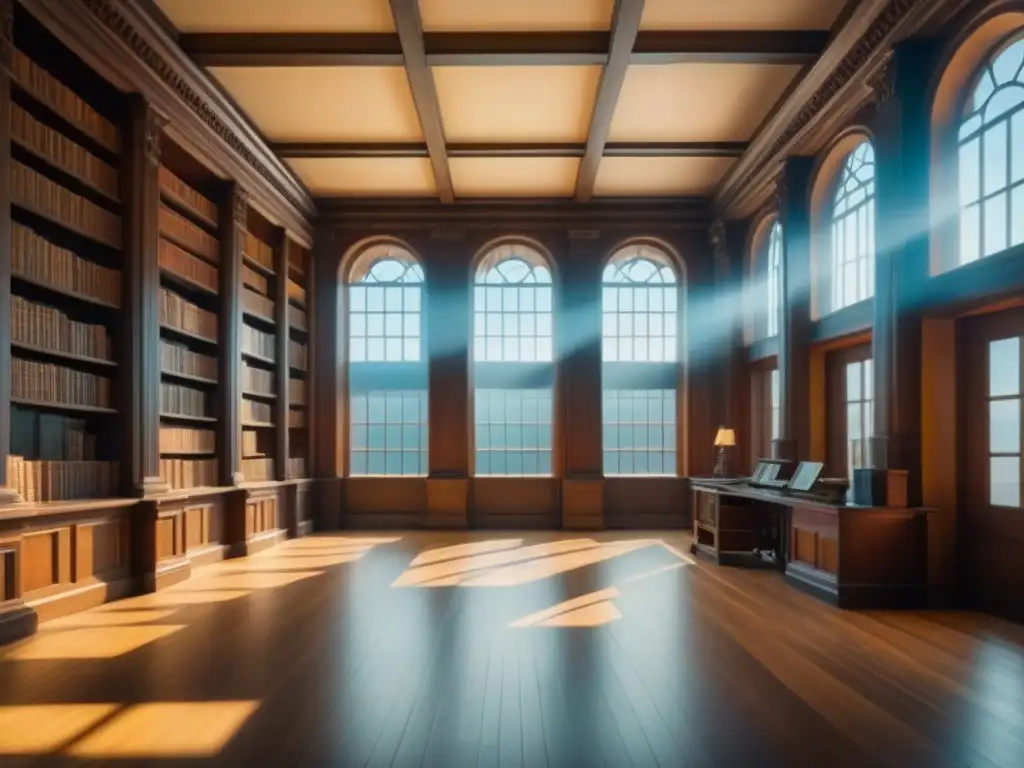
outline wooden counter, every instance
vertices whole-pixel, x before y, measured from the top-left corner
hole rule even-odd
[[[927,508],[858,507],[741,484],[729,484],[706,480],[693,480],[694,504],[694,555],[707,557],[723,565],[773,566],[782,570],[788,580],[796,586],[844,608],[914,607],[925,604],[927,587]],[[755,549],[776,551],[775,560],[754,554]]]

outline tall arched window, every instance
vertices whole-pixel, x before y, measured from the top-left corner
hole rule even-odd
[[[553,348],[552,274],[548,261],[534,249],[519,243],[504,243],[489,251],[480,262],[475,275],[474,298],[475,473],[479,475],[548,475],[552,474],[553,393],[554,373]]]
[[[349,440],[350,475],[421,475],[427,473],[427,433],[428,427],[427,372],[424,352],[422,303],[424,277],[422,267],[408,251],[396,244],[382,243],[368,247],[353,263],[347,287],[350,409]]]
[[[960,243],[959,264],[965,264],[1024,242],[1024,105],[1024,40],[1017,40],[997,53],[982,69],[964,110],[965,114],[959,130],[959,155]]]
[[[603,466],[606,475],[677,475],[677,387],[679,368],[678,280],[670,259],[662,250],[647,244],[626,246],[612,256],[603,272],[602,304]]]
[[[847,155],[838,179],[832,211],[831,240],[831,309],[835,311],[873,296],[875,251],[875,158],[872,144],[865,140]]]
[[[766,255],[766,333],[765,338],[772,338],[778,335],[780,314],[782,306],[781,299],[781,277],[783,250],[783,232],[781,223],[777,219],[773,224],[767,240]]]

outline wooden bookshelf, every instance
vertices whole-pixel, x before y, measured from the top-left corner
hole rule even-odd
[[[10,108],[10,156],[5,168],[10,184],[10,304],[2,309],[9,313],[10,409],[8,450],[0,458],[6,466],[6,487],[24,502],[43,503],[117,497],[121,492],[120,466],[122,415],[117,373],[120,360],[122,316],[123,226],[120,183],[122,138],[115,122],[118,95],[78,61],[59,52],[55,44],[32,34],[15,39],[11,75]]]
[[[287,474],[288,479],[301,479],[310,477],[311,432],[308,422],[311,394],[309,390],[309,352],[310,330],[306,305],[309,278],[308,253],[296,243],[289,242],[287,263],[288,267],[288,282],[287,286],[289,339],[288,350],[288,393],[288,447],[289,451]]]
[[[174,490],[214,487],[219,484],[216,435],[217,393],[220,383],[217,349],[221,319],[219,262],[220,252],[218,221],[219,214],[217,205],[164,164],[158,170],[159,198],[158,224],[159,234],[158,259],[160,279],[159,308],[160,336],[160,477]]]

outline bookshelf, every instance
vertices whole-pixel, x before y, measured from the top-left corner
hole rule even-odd
[[[279,368],[283,364],[279,348],[279,334],[284,331],[278,323],[277,289],[281,276],[279,251],[284,241],[283,233],[251,208],[247,214],[245,230],[242,234],[241,295],[242,320],[240,345],[241,367],[241,386],[240,419],[242,434],[241,457],[242,473],[245,483],[274,481],[280,479],[281,446],[278,433],[281,394]]]
[[[121,433],[128,415],[122,411],[118,373],[122,362],[123,326],[124,212],[121,200],[124,138],[119,127],[124,104],[120,95],[23,12],[18,11],[9,77],[5,76],[3,97],[9,111],[1,148],[10,155],[5,167],[10,198],[3,231],[9,239],[9,261],[4,270],[0,306],[7,315],[0,368],[5,368],[3,409],[11,409],[2,447],[4,501],[40,503],[113,498],[121,493]]]
[[[220,384],[218,352],[219,328],[221,322],[219,214],[217,205],[199,188],[203,181],[201,172],[171,146],[162,153],[162,163],[158,169],[159,203],[157,222],[158,229],[160,384],[159,419],[159,469],[161,479],[173,490],[215,487],[219,485],[217,429],[218,418],[217,395]]]
[[[309,384],[309,350],[310,328],[307,300],[309,289],[309,275],[308,252],[296,243],[289,241],[287,259],[288,276],[286,293],[289,343],[288,348],[288,378],[289,400],[288,425],[288,444],[289,452],[287,472],[288,479],[301,479],[309,477],[311,468],[309,464],[311,427],[308,422],[311,396]]]

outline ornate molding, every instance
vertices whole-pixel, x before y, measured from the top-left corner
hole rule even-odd
[[[132,25],[113,0],[81,0],[82,4],[110,30],[176,94],[179,100],[195,114],[247,164],[274,189],[299,211],[307,210],[306,203],[278,184],[274,174],[221,118],[216,112],[147,41]]]
[[[244,229],[247,225],[248,209],[251,197],[244,189],[236,186],[231,196],[232,213],[234,223]]]
[[[873,99],[876,104],[883,104],[890,100],[895,92],[897,73],[897,64],[894,56],[890,53],[869,84]]]
[[[145,155],[148,162],[156,167],[160,164],[161,152],[161,140],[163,129],[168,121],[165,117],[148,106],[145,112],[145,125],[144,129]]]
[[[11,74],[13,65],[14,39],[14,0],[0,0],[0,65],[5,73]]]
[[[715,259],[728,258],[726,235],[726,226],[723,219],[719,218],[713,221],[709,229],[709,241],[711,245],[713,255]]]

